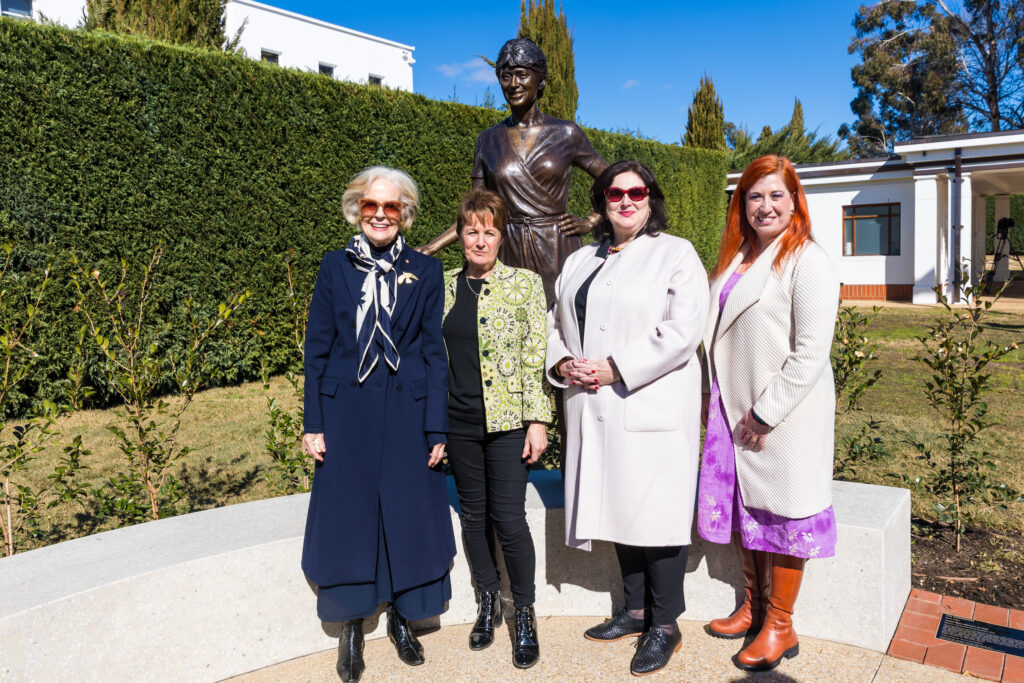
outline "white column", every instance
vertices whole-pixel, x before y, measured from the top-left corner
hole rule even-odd
[[[997,239],[994,244],[994,248],[999,247],[998,252],[995,256],[998,261],[993,281],[997,283],[1005,282],[1009,276],[1009,249],[1010,245],[1008,240],[1000,244]],[[1000,219],[1010,216],[1010,195],[997,195],[995,198],[995,226],[997,226]]]
[[[916,177],[914,181],[914,206],[912,240],[914,271],[914,282],[912,299],[914,303],[936,303],[936,297],[932,289],[938,283],[937,268],[939,257],[938,220],[940,204],[938,177],[934,175]]]
[[[971,230],[972,238],[972,273],[975,284],[979,281],[986,269],[986,196],[972,193],[971,202],[972,226]]]
[[[968,283],[976,280],[984,270],[984,260],[979,261],[975,258],[973,244],[972,180],[970,173],[964,172],[961,174],[962,182],[960,187],[961,197],[961,215],[960,220],[962,227],[960,238],[960,256],[967,269]],[[955,184],[950,183],[952,203],[952,194],[955,190]],[[953,252],[953,243],[949,251]],[[958,267],[958,264],[953,264],[953,267]]]

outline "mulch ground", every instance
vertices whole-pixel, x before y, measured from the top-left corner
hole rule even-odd
[[[951,527],[916,519],[912,523],[912,587],[926,591],[1024,611],[1024,534],[999,532],[982,528],[971,529],[962,536],[960,552],[956,552],[954,534]]]

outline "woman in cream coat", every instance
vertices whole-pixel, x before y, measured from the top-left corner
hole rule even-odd
[[[606,622],[587,631],[588,639],[605,641],[643,634],[630,668],[635,674],[649,673],[663,667],[681,642],[676,620],[683,610],[682,584],[693,516],[699,442],[700,368],[696,355],[707,316],[707,281],[704,268],[689,241],[661,233],[665,228],[664,198],[651,171],[636,161],[622,161],[611,166],[594,182],[590,201],[604,219],[595,229],[595,242],[570,256],[556,284],[556,301],[549,315],[548,376],[554,385],[564,387],[567,441],[564,454],[567,545],[589,550],[591,540],[614,541],[623,575],[626,608]]]
[[[799,652],[791,618],[806,558],[833,556],[837,531],[831,501],[834,437],[834,386],[829,356],[840,289],[834,268],[824,250],[812,240],[807,204],[795,170],[786,158],[768,155],[752,161],[740,178],[730,204],[719,260],[713,274],[710,315],[705,336],[710,397],[699,493],[698,529],[703,539],[728,544],[734,534],[745,580],[745,602],[729,617],[710,622],[710,634],[726,639],[759,634],[737,657],[736,664],[746,670],[767,670]]]

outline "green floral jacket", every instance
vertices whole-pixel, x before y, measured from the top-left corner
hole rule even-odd
[[[551,404],[544,375],[546,344],[546,305],[543,285],[539,275],[528,270],[509,267],[498,261],[491,276],[478,297],[478,316],[479,354],[487,433],[519,429],[526,422],[551,422]],[[445,296],[443,316],[447,317],[455,302],[457,278],[464,269],[458,268],[444,274]]]

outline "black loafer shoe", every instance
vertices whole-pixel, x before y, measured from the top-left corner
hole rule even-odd
[[[513,663],[515,667],[522,669],[530,668],[538,662],[540,658],[536,621],[533,604],[516,609],[514,619],[515,639],[513,645]]]
[[[358,682],[365,668],[363,654],[364,638],[362,624],[362,620],[354,620],[343,623],[338,645],[338,657],[336,669],[341,681],[351,683]]]
[[[502,607],[499,591],[481,592],[477,619],[469,636],[469,645],[472,650],[483,650],[493,643],[495,627],[499,627],[502,623]]]
[[[411,666],[416,666],[424,663],[423,648],[410,627],[407,620],[394,609],[393,605],[388,605],[387,610],[387,629],[388,637],[395,646],[399,658],[405,663]]]
[[[626,609],[622,609],[611,618],[596,626],[589,629],[584,633],[584,637],[590,640],[602,642],[608,642],[620,640],[627,637],[640,635],[644,629],[644,620],[630,616]]]
[[[658,627],[653,627],[639,638],[637,645],[637,650],[632,659],[630,667],[631,673],[636,676],[641,676],[653,673],[665,667],[669,662],[673,653],[681,649],[681,633],[677,629],[674,634],[670,635]]]

